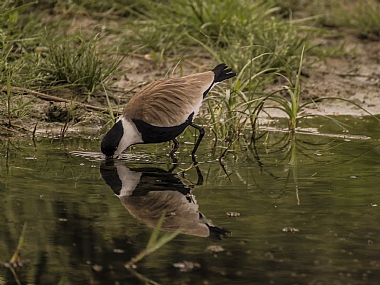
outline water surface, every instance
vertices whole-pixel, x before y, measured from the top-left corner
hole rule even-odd
[[[171,161],[164,155],[170,151],[169,145],[139,146],[123,160],[108,164],[89,152],[98,152],[100,142],[96,140],[66,139],[64,143],[54,139],[22,140],[2,139],[0,146],[1,159],[0,202],[0,262],[8,262],[15,251],[23,226],[27,223],[24,245],[20,252],[23,266],[15,270],[21,284],[144,284],[143,278],[162,284],[377,284],[380,279],[380,225],[379,218],[380,196],[380,132],[377,121],[370,118],[355,119],[340,117],[341,121],[349,126],[348,133],[325,119],[303,121],[303,128],[312,127],[321,134],[299,134],[289,138],[288,134],[280,131],[260,132],[263,136],[252,145],[241,140],[240,147],[230,148],[221,166],[217,159],[223,148],[220,143],[214,150],[212,137],[206,138],[198,152],[199,170],[191,167],[190,151],[192,144],[183,144],[178,156],[179,164],[174,170]],[[184,230],[175,239],[138,263],[134,273],[125,268],[126,263],[146,247],[154,226],[161,213],[164,208],[168,216],[162,228],[170,232],[180,227]],[[0,269],[0,284],[15,284],[15,276],[3,265]],[[172,265],[184,261],[193,262],[198,268],[184,272]],[[228,216],[229,211],[240,213],[236,218]],[[192,140],[190,131],[182,140]],[[184,175],[177,175],[178,171],[187,169]],[[80,156],[72,151],[88,154]]]

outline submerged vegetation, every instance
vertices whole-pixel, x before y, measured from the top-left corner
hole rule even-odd
[[[21,249],[23,246],[25,241],[26,235],[27,223],[24,223],[20,237],[18,242],[17,247],[10,260],[7,262],[0,261],[0,265],[1,264],[6,267],[10,270],[17,284],[19,285],[23,284],[20,281],[17,273],[16,270],[21,267],[26,263],[29,261],[27,261],[21,260]]]
[[[167,233],[162,236],[159,239],[158,237],[163,221],[164,223],[166,213],[164,211],[161,216],[161,217],[158,222],[151,235],[148,243],[146,249],[141,252],[136,256],[129,261],[125,266],[126,268],[130,268],[134,266],[135,264],[146,256],[147,256],[155,251],[167,243],[174,238],[181,232],[181,228],[172,233]]]

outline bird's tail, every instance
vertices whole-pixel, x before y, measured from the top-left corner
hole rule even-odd
[[[237,74],[233,72],[231,68],[230,68],[224,63],[222,63],[218,65],[212,70],[214,73],[214,81],[210,87],[203,93],[203,97],[205,97],[209,91],[213,88],[214,85],[225,80],[233,77]]]
[[[215,76],[214,83],[216,83],[221,82],[225,80],[233,77],[236,76],[236,73],[232,71],[232,69],[228,67],[225,63],[222,63],[218,65],[212,70],[214,72]]]

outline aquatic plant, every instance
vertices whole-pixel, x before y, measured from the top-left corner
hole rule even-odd
[[[270,106],[266,108],[274,108],[278,109],[282,111],[286,114],[289,121],[289,129],[292,133],[295,131],[297,124],[299,113],[304,107],[315,102],[311,101],[300,105],[301,87],[301,74],[302,66],[304,58],[304,47],[303,47],[300,58],[298,69],[296,76],[295,84],[292,83],[292,75],[290,67],[287,70],[287,76],[280,74],[279,75],[286,79],[289,85],[284,87],[287,91],[290,96],[290,100],[285,97],[277,92],[275,92],[267,97],[268,100],[277,103],[275,106]]]
[[[12,273],[15,280],[18,285],[22,284],[19,279],[16,270],[16,268],[23,266],[23,262],[20,258],[20,251],[25,241],[26,231],[27,227],[27,223],[25,222],[22,229],[21,235],[20,235],[16,250],[15,251],[11,258],[8,262],[0,262],[1,263],[8,268]]]
[[[139,273],[135,270],[136,266],[135,264],[145,257],[148,256],[169,242],[177,236],[181,231],[181,229],[171,233],[166,233],[159,238],[159,233],[164,220],[165,220],[166,212],[164,211],[158,221],[156,226],[153,231],[147,244],[146,248],[134,257],[130,259],[130,261],[125,264],[125,268],[126,268],[135,276],[141,280],[146,284],[159,285],[156,282]]]
[[[288,85],[283,88],[268,95],[265,99],[268,102],[276,103],[273,105],[265,106],[263,107],[268,109],[272,108],[277,109],[283,112],[287,117],[288,121],[289,131],[293,133],[296,131],[298,121],[303,118],[313,116],[307,112],[306,107],[317,103],[324,100],[338,100],[346,102],[355,106],[370,115],[373,116],[370,112],[356,103],[350,100],[338,97],[320,97],[317,99],[308,98],[305,102],[301,103],[302,88],[301,83],[301,74],[304,58],[305,47],[303,47],[300,58],[298,69],[295,75],[295,84],[292,79],[294,74],[289,66],[287,69],[287,75],[276,73],[281,77],[285,79]],[[290,99],[279,93],[284,90],[290,95]],[[330,116],[325,116],[334,122],[340,125],[339,121]],[[375,115],[374,118],[380,121]]]
[[[211,94],[208,99],[208,112],[204,117],[208,122],[215,137],[219,140],[224,140],[233,141],[237,139],[239,135],[244,130],[248,128],[255,130],[257,119],[264,105],[264,100],[258,96],[256,90],[259,84],[253,83],[264,73],[272,71],[267,69],[255,74],[253,70],[253,62],[266,54],[263,54],[251,59],[239,72],[230,87],[231,88],[224,91],[217,89],[217,91]]]
[[[172,233],[166,233],[159,238],[158,238],[161,227],[167,213],[163,212],[161,217],[157,223],[157,224],[151,235],[147,245],[146,248],[137,255],[130,260],[125,266],[127,268],[132,268],[134,265],[136,263],[145,257],[151,254],[176,237],[181,231],[181,229],[179,229]]]

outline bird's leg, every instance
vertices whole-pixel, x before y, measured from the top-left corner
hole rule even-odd
[[[168,173],[172,173],[178,166],[179,165],[178,162],[177,158],[173,157],[171,157],[172,161],[172,166],[168,171]]]
[[[198,180],[196,184],[197,185],[203,185],[204,179],[202,174],[198,166],[194,167],[196,168],[197,176],[198,176]]]
[[[202,140],[205,133],[205,129],[193,123],[191,123],[190,126],[191,126],[198,130],[200,133],[194,147],[192,152],[192,156],[193,162],[197,162],[195,160],[195,154],[197,150],[199,145]]]
[[[180,144],[179,143],[176,139],[174,139],[172,140],[174,144],[172,149],[169,154],[169,155],[173,160],[175,152],[178,150]]]
[[[169,155],[172,161],[172,165],[173,165],[169,171],[169,173],[173,173],[171,172],[178,167],[178,160],[175,156],[175,152],[178,150],[179,146],[179,142],[175,139],[172,140],[174,144],[172,149]]]

